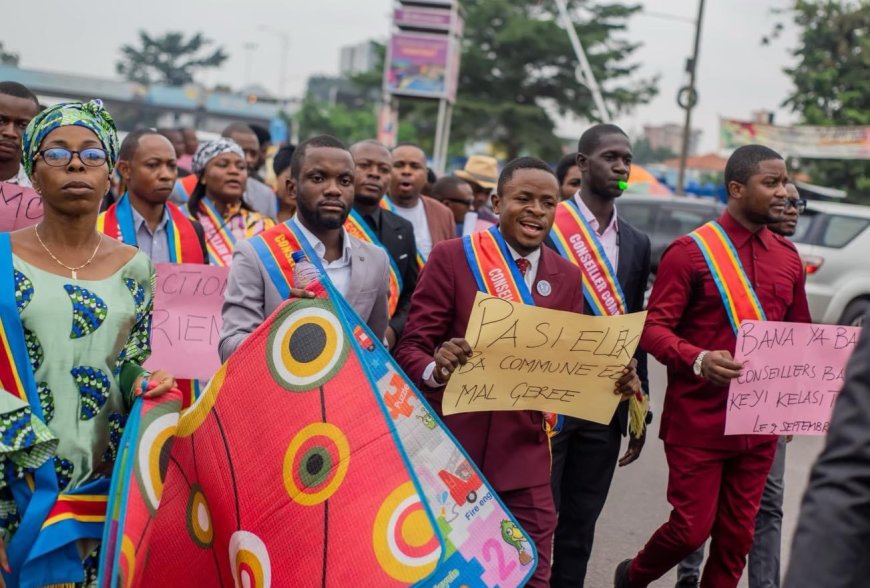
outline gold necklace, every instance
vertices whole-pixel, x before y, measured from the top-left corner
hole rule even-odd
[[[98,233],[99,240],[95,249],[87,261],[83,264],[77,267],[72,267],[62,262],[53,254],[40,237],[38,230],[38,225],[34,225],[34,232],[37,239],[43,248],[56,263],[70,271],[72,279],[77,279],[77,272],[91,264],[98,252],[102,243],[103,237],[102,233]]]

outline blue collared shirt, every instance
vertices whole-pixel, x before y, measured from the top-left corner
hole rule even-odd
[[[135,208],[131,206],[132,213],[138,248],[144,253],[149,256],[153,263],[166,263],[170,262],[170,255],[168,242],[167,229],[168,216],[164,210],[163,216],[153,234],[144,218]]]

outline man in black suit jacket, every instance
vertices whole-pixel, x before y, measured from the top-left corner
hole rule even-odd
[[[625,466],[638,459],[645,441],[645,433],[636,438],[631,435],[626,453],[618,461],[622,438],[628,430],[628,402],[622,402],[609,426],[565,416],[561,431],[552,440],[552,485],[559,518],[555,536],[551,588],[575,588],[583,586],[594,536],[595,525],[605,503],[616,465]],[[560,206],[576,205],[580,213],[596,232],[625,296],[627,313],[643,310],[645,292],[650,271],[650,242],[648,236],[618,217],[614,201],[623,193],[619,183],[627,181],[631,164],[632,152],[628,137],[620,128],[613,125],[596,125],[585,132],[579,142],[577,164],[581,171],[581,190],[573,196],[573,202],[563,202]],[[634,357],[644,393],[649,394],[646,355],[639,347]],[[585,304],[586,313],[592,314],[590,304]],[[547,244],[554,246],[552,239],[548,239]]]
[[[865,329],[847,366],[845,384],[836,401],[825,446],[812,469],[809,484],[804,497],[791,551],[790,563],[783,586],[787,588],[865,588],[870,582],[870,560],[867,556],[870,543],[870,508],[867,503],[870,492],[870,360],[870,329]]]
[[[402,288],[395,313],[390,320],[385,338],[389,349],[393,347],[403,331],[419,271],[416,259],[416,248],[413,225],[402,217],[380,207],[380,201],[390,184],[392,172],[392,155],[385,146],[375,140],[365,140],[352,145],[350,151],[355,161],[355,185],[354,208],[363,218],[395,263],[402,280]]]

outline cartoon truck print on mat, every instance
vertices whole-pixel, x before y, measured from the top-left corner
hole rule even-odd
[[[438,475],[447,488],[453,500],[459,505],[461,505],[466,502],[472,504],[476,502],[478,497],[477,490],[482,486],[482,482],[476,471],[466,460],[458,455],[456,461],[451,461],[448,466],[449,470],[439,470]]]

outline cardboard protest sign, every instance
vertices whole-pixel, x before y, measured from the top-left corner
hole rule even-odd
[[[473,350],[472,359],[454,373],[444,393],[443,410],[445,415],[467,412],[502,410],[537,410],[568,415],[604,424],[610,422],[621,398],[614,393],[614,382],[620,378],[623,368],[630,362],[638,345],[646,316],[646,312],[610,317],[596,317],[514,303],[478,292],[465,336]]]
[[[165,369],[178,378],[208,380],[220,367],[218,345],[222,322],[221,311],[229,268],[195,264],[175,264],[163,263],[157,265],[157,282],[152,323],[152,354],[145,366],[149,369]]]
[[[7,232],[30,226],[39,222],[43,216],[43,205],[41,196],[33,189],[6,182],[0,182],[0,232]]]
[[[844,370],[859,337],[860,329],[855,327],[762,321],[743,321],[738,334],[735,361],[745,364],[742,375],[731,383],[727,405],[725,435],[744,434],[823,435],[827,433],[834,404],[844,382]]]

